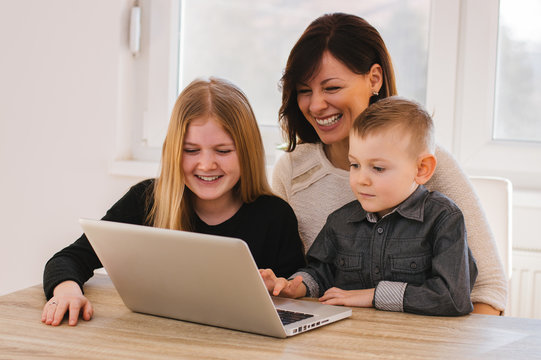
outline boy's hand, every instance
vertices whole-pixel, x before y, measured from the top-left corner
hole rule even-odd
[[[372,307],[375,289],[351,290],[344,290],[334,287],[327,290],[324,294],[319,300],[325,304],[336,305],[340,305],[362,307]]]
[[[294,298],[302,297],[306,295],[306,288],[302,281],[302,277],[300,276],[295,277],[294,279],[290,281],[284,278],[278,278],[271,269],[260,269],[259,272],[263,279],[268,291],[275,296],[280,296]]]

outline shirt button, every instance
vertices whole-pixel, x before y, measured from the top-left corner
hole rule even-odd
[[[380,270],[378,266],[376,266],[374,270],[375,274],[379,274]]]
[[[414,262],[413,261],[410,265],[411,270],[412,269],[416,269],[417,268],[417,264]]]
[[[382,229],[384,228],[379,227],[377,230],[378,233],[381,234],[382,234],[384,230]]]

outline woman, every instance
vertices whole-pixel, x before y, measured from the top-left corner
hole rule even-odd
[[[353,121],[370,103],[397,93],[392,63],[385,45],[377,30],[363,19],[353,15],[336,13],[322,16],[310,24],[292,49],[281,81],[283,94],[280,115],[281,126],[288,138],[288,152],[278,160],[273,173],[273,189],[292,206],[299,222],[299,231],[307,252],[330,212],[356,199],[349,189],[348,136]],[[503,266],[498,256],[495,242],[473,189],[467,178],[451,155],[439,146],[436,151],[438,165],[435,174],[427,184],[428,190],[438,190],[452,199],[462,210],[465,216],[468,235],[468,243],[477,261],[479,274],[471,295],[475,312],[490,314],[499,314],[505,309],[507,286]]]
[[[263,268],[270,267],[287,277],[305,263],[295,216],[291,208],[286,202],[272,194],[265,174],[263,145],[254,114],[246,97],[236,86],[224,80],[212,78],[208,80],[196,80],[186,87],[179,96],[173,110],[162,153],[161,173],[157,179],[146,180],[132,187],[105,215],[105,220],[234,237],[246,241],[258,266]],[[69,325],[76,325],[80,311],[84,320],[90,320],[93,310],[90,303],[82,293],[83,284],[92,276],[94,270],[102,266],[84,234],[76,242],[57,253],[46,265],[44,273],[44,289],[48,301],[43,308],[42,321],[47,324],[59,325],[65,313],[69,310]]]

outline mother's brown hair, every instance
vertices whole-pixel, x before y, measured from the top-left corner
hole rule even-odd
[[[282,94],[282,103],[279,113],[279,120],[282,128],[288,139],[288,151],[294,151],[298,140],[301,143],[317,143],[321,141],[315,130],[305,118],[298,106],[296,86],[299,82],[303,82],[311,78],[318,70],[323,55],[326,50],[344,64],[353,72],[359,74],[367,74],[374,64],[378,64],[382,67],[383,83],[378,95],[371,96],[370,103],[389,96],[396,95],[396,89],[395,78],[391,59],[383,40],[377,30],[365,20],[357,16],[343,13],[325,14],[313,21],[303,33],[291,51],[281,80]]]

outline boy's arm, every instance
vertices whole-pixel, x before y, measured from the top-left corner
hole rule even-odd
[[[470,250],[467,245],[465,225],[462,213],[458,209],[442,215],[441,219],[434,225],[434,239],[432,263],[432,276],[426,279],[422,285],[406,284],[403,299],[403,311],[428,315],[446,315],[450,316],[464,315],[470,313],[473,309],[470,296],[477,274],[477,268]],[[394,282],[381,281],[376,288],[374,303],[376,307],[380,307],[384,288]]]
[[[331,213],[327,222],[319,233],[307,254],[306,258],[308,265],[298,271],[287,279],[277,277],[271,269],[261,269],[260,273],[268,290],[274,295],[278,295],[290,297],[301,297],[305,296],[318,297],[322,295],[328,288],[332,287],[334,280],[334,267],[333,263],[336,256],[336,247],[334,244],[334,232],[329,222],[332,217]]]
[[[333,227],[334,221],[333,214],[331,214],[326,223],[314,241],[306,256],[307,266],[291,276],[290,279],[295,276],[301,276],[304,284],[307,290],[306,296],[315,297],[319,297],[323,295],[326,290],[334,286],[335,268],[334,262],[336,261],[337,249]],[[338,223],[334,226],[340,226]]]

